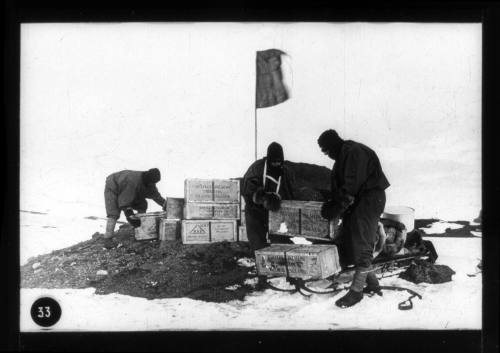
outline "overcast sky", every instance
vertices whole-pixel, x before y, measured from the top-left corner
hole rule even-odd
[[[434,215],[446,211],[447,204],[480,209],[481,167],[481,24],[325,23],[183,23],[47,24],[22,24],[21,35],[21,208],[36,205],[39,200],[78,201],[102,207],[104,180],[108,174],[123,169],[143,170],[157,166],[164,176],[158,186],[163,195],[182,197],[184,178],[225,178],[242,176],[254,159],[255,51],[273,48],[285,51],[283,70],[292,98],[277,106],[258,110],[258,156],[262,157],[271,140],[283,144],[286,159],[332,167],[332,162],[320,152],[315,140],[324,129],[336,128],[343,138],[364,142],[378,153],[391,185],[387,203],[406,204],[421,210],[435,200]]]

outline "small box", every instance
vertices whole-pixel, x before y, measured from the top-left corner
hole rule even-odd
[[[135,215],[141,220],[141,225],[134,229],[135,237],[136,240],[149,240],[158,238],[158,233],[160,220],[166,217],[166,212],[153,212],[149,213],[139,213]]]
[[[321,210],[322,202],[306,201],[298,201],[282,200],[280,211],[269,211],[269,233],[294,237],[296,236],[315,239],[328,240],[332,240],[338,231],[338,227],[334,227],[333,223],[325,219],[321,216]]]
[[[286,252],[286,257],[288,276],[293,278],[312,279],[324,279],[337,273],[341,270],[338,251],[336,245],[301,245],[301,246]]]
[[[240,205],[236,203],[209,203],[189,202],[185,204],[184,214],[184,218],[187,219],[239,219],[240,215]]]
[[[182,242],[185,244],[195,244],[225,241],[236,241],[237,237],[237,229],[236,227],[237,221],[233,220],[182,220]]]
[[[166,214],[167,214],[166,218],[169,219],[182,219],[183,217],[184,199],[182,198],[177,198],[167,197],[166,202]]]
[[[242,225],[238,227],[238,241],[242,242],[243,241],[248,242],[247,232],[246,227],[246,225]]]
[[[185,202],[207,202],[230,203],[240,203],[240,181],[236,179],[185,179]]]
[[[159,225],[159,241],[173,241],[177,240],[181,238],[181,219],[174,220],[176,219],[161,219]]]
[[[272,245],[255,251],[255,258],[256,270],[259,275],[272,276],[287,276],[286,256],[285,255],[286,252],[295,248],[299,245],[291,244],[274,244]]]

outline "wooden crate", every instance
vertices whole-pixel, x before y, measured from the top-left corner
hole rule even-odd
[[[256,263],[256,270],[259,275],[272,276],[285,276],[293,278],[312,279],[324,279],[341,271],[339,260],[338,251],[336,245],[310,245],[288,244],[276,244],[265,248],[255,251]]]
[[[338,248],[334,245],[319,245],[303,245],[286,252],[286,259],[288,274],[289,277],[307,279],[324,279],[341,271],[339,260]]]
[[[259,275],[272,276],[287,276],[287,270],[285,253],[290,250],[299,246],[294,244],[274,244],[270,246],[262,249],[260,249],[255,251],[255,258],[256,270]]]
[[[230,203],[240,203],[240,181],[235,179],[186,179],[184,188],[185,192],[185,202],[207,202]]]
[[[241,197],[240,208],[241,210],[240,215],[240,219],[241,225],[246,225],[246,218],[245,213],[246,205],[244,197]]]
[[[332,223],[322,217],[320,213],[322,202],[306,201],[299,201],[283,200],[279,211],[269,211],[269,233],[294,237],[296,236],[315,239],[330,240],[334,238],[337,230]]]
[[[225,241],[237,241],[237,220],[183,220],[181,228],[182,232],[182,242],[185,244],[195,244]]]
[[[184,213],[184,218],[187,219],[239,219],[240,215],[240,205],[237,203],[209,203],[193,202],[189,202],[185,204]]]
[[[182,198],[177,198],[167,197],[166,202],[166,207],[167,219],[182,219],[183,217],[184,199]]]
[[[152,212],[150,213],[139,213],[136,215],[141,221],[141,225],[137,228],[134,229],[135,237],[136,240],[149,240],[158,238],[158,233],[160,220],[166,217],[166,212]]]
[[[246,229],[246,225],[242,225],[238,227],[238,241],[244,241],[248,242],[247,232]]]
[[[158,236],[160,241],[173,241],[177,240],[181,238],[181,219],[174,220],[176,219],[160,219]]]

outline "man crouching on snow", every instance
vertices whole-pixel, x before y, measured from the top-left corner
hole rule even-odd
[[[355,272],[349,292],[344,296],[335,302],[337,306],[345,308],[357,304],[363,297],[363,292],[375,292],[380,293],[380,286],[371,266],[377,234],[378,221],[384,209],[386,200],[385,189],[390,185],[382,170],[380,162],[375,152],[363,144],[348,140],[341,139],[335,130],[327,130],[320,135],[318,143],[323,153],[335,161],[331,176],[331,185],[332,195],[331,199],[323,204],[321,213],[323,217],[330,220],[342,217],[342,225],[338,240],[339,251],[343,265],[355,264]],[[364,288],[366,282],[368,287]]]
[[[107,217],[106,231],[104,237],[105,247],[109,249],[115,246],[112,238],[114,234],[114,228],[122,210],[128,222],[135,228],[140,226],[140,220],[134,215],[134,210],[143,213],[147,210],[147,203],[146,198],[152,199],[165,210],[165,199],[161,196],[156,187],[156,183],[161,180],[160,170],[154,168],[147,171],[139,171],[125,170],[113,173],[106,178],[104,194]]]

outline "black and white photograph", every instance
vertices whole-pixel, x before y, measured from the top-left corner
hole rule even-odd
[[[111,22],[23,22],[20,28],[19,189],[20,332],[252,331],[421,330],[481,330],[483,321],[482,178],[482,93],[483,28],[481,22],[427,22],[203,21]]]

